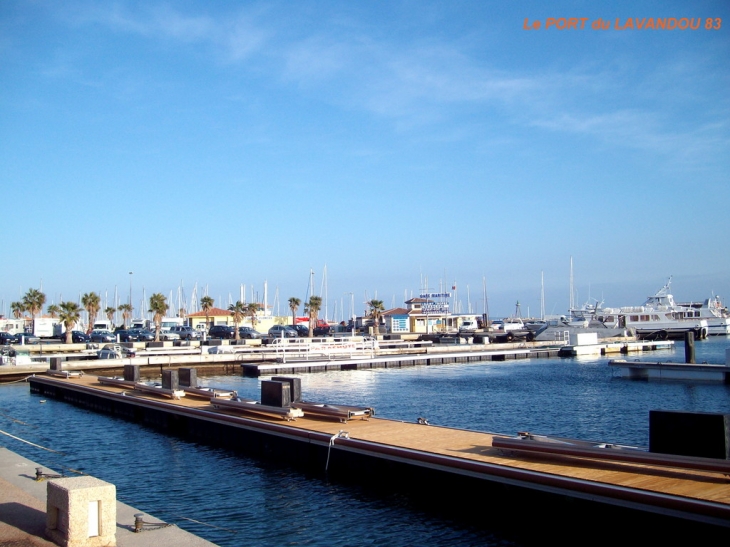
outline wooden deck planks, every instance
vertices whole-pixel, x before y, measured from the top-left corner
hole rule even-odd
[[[344,424],[332,419],[310,418],[305,416],[292,422],[283,422],[280,418],[259,416],[249,418],[261,421],[282,424],[288,427],[334,435],[341,431],[347,431],[351,439],[355,439],[413,450],[493,464],[587,481],[720,503],[730,506],[730,478],[720,473],[654,466],[650,465],[561,456],[544,456],[497,449],[491,446],[492,434],[376,418],[365,420],[355,418]],[[136,398],[147,398],[186,408],[207,409],[211,406],[208,401],[197,397],[186,397],[177,401],[140,393]],[[79,378],[64,379],[54,378],[58,382],[84,385],[108,392],[121,393],[125,389],[114,386],[101,386],[92,375]],[[331,404],[344,404],[340,400]]]

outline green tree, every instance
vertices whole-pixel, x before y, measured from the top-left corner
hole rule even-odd
[[[209,315],[209,310],[213,307],[214,303],[214,299],[208,295],[202,297],[200,301],[201,309],[205,312],[206,322],[206,329],[210,328]]]
[[[81,301],[83,308],[88,312],[88,321],[87,334],[91,333],[93,326],[96,321],[97,316],[100,309],[100,296],[94,292],[86,293],[82,296]]]
[[[246,313],[251,319],[252,328],[255,330],[257,321],[256,316],[259,310],[259,304],[255,303],[251,303],[246,306]]]
[[[23,297],[23,304],[25,311],[31,314],[32,321],[41,312],[46,301],[46,297],[45,294],[35,289],[29,289]]]
[[[228,309],[230,311],[233,318],[235,329],[235,339],[240,341],[239,325],[242,321],[247,312],[247,307],[239,299],[235,304],[231,304]]]
[[[104,311],[107,318],[110,322],[110,323],[114,324],[114,315],[117,311],[116,308],[112,307],[106,307]]]
[[[299,299],[295,297],[292,297],[288,299],[289,307],[291,311],[292,315],[292,324],[293,326],[296,322],[296,314],[299,307],[301,303],[300,299]]]
[[[149,300],[150,312],[154,314],[153,319],[156,327],[155,332],[155,341],[159,342],[162,320],[165,316],[169,308],[169,306],[164,295],[160,293],[154,293]]]
[[[10,304],[10,308],[14,318],[16,319],[20,319],[25,311],[26,311],[24,303],[21,301],[15,301]]]
[[[319,311],[322,305],[322,298],[318,296],[311,296],[309,300],[305,305],[305,311],[308,315],[309,319],[309,338],[313,337],[314,326],[315,327],[317,323],[317,319]]]
[[[50,317],[54,319],[58,317],[59,313],[61,312],[61,308],[57,305],[56,304],[52,304],[47,307],[47,312],[50,316]]]
[[[122,312],[122,315],[124,327],[126,330],[128,320],[130,319],[132,314],[133,308],[130,304],[119,304],[118,310]]]
[[[374,334],[378,335],[380,322],[382,317],[382,313],[384,310],[384,306],[383,301],[374,299],[367,302],[366,304],[370,309],[370,316],[373,322],[374,330]]]
[[[66,330],[66,343],[72,343],[72,331],[74,327],[80,319],[81,309],[76,302],[69,301],[67,302],[61,302],[59,317]]]

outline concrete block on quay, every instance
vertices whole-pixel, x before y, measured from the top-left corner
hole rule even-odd
[[[54,479],[47,483],[47,507],[46,534],[58,544],[64,547],[114,547],[116,543],[116,489],[114,485],[89,476]]]
[[[5,448],[0,448],[0,506],[2,513],[0,520],[0,545],[15,545],[27,547],[52,547],[56,544],[48,540],[45,534],[47,519],[47,492],[49,481],[36,481],[36,469],[40,467],[44,473],[58,475],[56,471],[41,467],[36,463]],[[165,526],[164,522],[129,505],[115,500],[115,511],[116,515],[114,526],[117,547],[146,547],[150,545],[157,547],[214,547],[214,544],[173,525]],[[134,532],[135,515],[142,514],[145,522],[155,522],[163,526],[138,533]]]

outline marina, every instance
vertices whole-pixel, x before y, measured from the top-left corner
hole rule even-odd
[[[442,485],[441,496],[452,497],[462,488],[485,490],[505,500],[517,492],[523,500],[545,495],[559,505],[568,499],[589,501],[591,508],[596,504],[612,509],[626,509],[625,519],[641,522],[645,515],[669,517],[665,526],[694,525],[699,523],[710,526],[704,533],[719,534],[717,527],[730,527],[730,463],[704,458],[677,458],[654,454],[620,460],[628,463],[623,467],[609,448],[607,456],[599,450],[574,454],[552,451],[544,461],[534,453],[525,459],[522,455],[525,443],[517,446],[501,436],[428,425],[424,422],[408,423],[375,418],[369,414],[349,421],[344,432],[340,420],[328,420],[329,416],[303,412],[293,404],[286,417],[266,408],[240,416],[234,402],[173,397],[164,399],[153,388],[133,397],[128,396],[129,385],[109,384],[89,375],[80,378],[64,379],[36,376],[29,379],[31,392],[102,412],[120,416],[203,442],[211,442],[277,460],[295,457],[298,466],[312,472],[317,469],[353,479],[405,482],[407,477]],[[575,506],[575,512],[584,513],[582,506]]]
[[[527,497],[506,513],[493,511],[472,516],[467,509],[454,511],[419,502],[419,496],[394,497],[393,485],[378,486],[377,481],[362,486],[355,477],[340,477],[334,482],[313,479],[256,457],[234,456],[222,448],[205,448],[193,441],[73,406],[48,398],[39,407],[37,395],[29,397],[27,384],[5,385],[4,429],[39,442],[36,430],[6,419],[8,415],[42,429],[44,442],[67,455],[41,454],[39,461],[74,468],[82,467],[118,485],[121,495],[145,509],[150,503],[164,519],[166,510],[223,528],[233,529],[263,545],[278,545],[283,538],[305,538],[317,545],[345,545],[345,537],[396,544],[414,543],[426,535],[437,545],[476,543],[486,545],[529,544],[538,522],[554,525],[556,516],[538,516],[542,509],[529,510]],[[674,408],[688,411],[729,412],[727,386],[702,383],[690,386],[678,382],[654,384],[613,379],[605,361],[588,356],[562,359],[525,359],[510,361],[327,372],[302,376],[302,391],[312,400],[375,406],[378,417],[414,424],[419,416],[432,424],[476,431],[500,431],[512,435],[524,430],[574,438],[597,439],[635,446],[648,445],[648,410],[652,408]],[[202,502],[186,482],[192,472],[196,482],[211,482],[222,476],[238,492],[234,498],[216,498],[215,504]],[[261,379],[231,375],[204,377],[205,384],[235,389],[241,397],[258,398]],[[139,473],[155,475],[158,461],[165,461],[167,489],[148,489],[124,471],[131,466]],[[221,545],[238,545],[237,535],[177,519],[178,524]],[[725,346],[714,341],[698,343],[698,359],[717,362]],[[341,539],[316,515],[323,511],[336,514],[340,524],[349,530]],[[264,527],[254,523],[274,518],[289,530],[269,539]],[[101,428],[106,443],[87,446],[89,428]],[[361,425],[358,419],[343,425],[331,421],[332,434]],[[663,350],[650,354],[653,359],[677,358],[674,350]],[[56,436],[51,424],[63,419],[63,437]],[[125,448],[132,437],[140,449],[132,454]],[[341,511],[342,504],[359,506],[360,512]],[[601,509],[595,515],[614,521],[609,510]],[[531,527],[520,526],[529,514]],[[297,492],[295,505],[288,492]],[[429,491],[440,483],[429,481]],[[117,464],[106,465],[111,457]],[[174,493],[186,492],[185,499]]]
[[[125,344],[135,348],[136,356],[94,360],[79,343],[75,349],[66,345],[47,345],[26,347],[21,359],[13,357],[0,367],[0,382],[16,380],[39,371],[43,371],[53,363],[67,372],[120,371],[124,365],[138,365],[144,370],[159,370],[163,367],[199,366],[225,370],[240,368],[249,376],[379,368],[397,368],[410,366],[552,357],[594,354],[601,355],[651,352],[671,347],[674,341],[633,341],[625,339],[603,340],[598,344],[593,338],[585,339],[575,335],[565,343],[556,344],[548,342],[518,342],[498,344],[467,343],[468,338],[448,338],[450,343],[414,342],[395,340],[384,340],[343,344],[336,339],[330,339],[324,344],[316,339],[295,339],[287,341],[285,346],[276,343],[273,347],[258,345],[230,345],[226,339],[213,346],[202,346],[196,342],[184,347],[174,346],[171,342],[160,343],[159,347],[145,348],[145,343]]]

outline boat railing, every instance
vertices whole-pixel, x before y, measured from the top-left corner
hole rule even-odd
[[[324,338],[278,339],[269,346],[275,350],[277,361],[284,362],[295,360],[329,360],[361,357],[374,357],[377,347],[377,340],[369,338],[354,337],[331,338]]]

